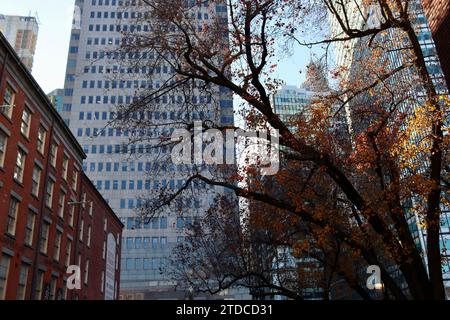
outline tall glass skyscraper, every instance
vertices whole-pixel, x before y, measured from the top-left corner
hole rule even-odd
[[[408,1],[411,22],[418,38],[428,71],[439,95],[448,95],[448,90],[428,21],[420,0]],[[344,80],[349,80],[359,72],[365,69],[364,58],[368,53],[366,50],[367,40],[355,38],[350,41],[339,41],[334,44],[336,65],[344,68],[342,74]],[[399,110],[410,112],[425,102],[425,91],[423,87],[416,84],[415,76],[408,67],[391,77],[389,84],[393,86],[398,85],[403,91],[395,93],[395,99],[399,99],[407,91],[407,99],[399,103]],[[397,40],[402,39],[399,29],[391,29],[387,32],[383,33],[378,41],[391,45],[388,49],[378,58],[381,65],[384,62],[390,71],[404,64],[404,56],[401,52],[405,50],[403,42]],[[376,9],[378,5],[366,6],[366,12],[360,12],[360,1],[349,1],[346,5],[349,23],[352,28],[363,30],[370,27],[370,23],[379,21],[380,14]],[[448,295],[450,291],[450,264],[448,259],[450,255],[450,213],[449,208],[441,205],[441,240],[443,263],[443,272],[444,282]],[[408,204],[404,204],[409,226],[418,248],[426,249],[426,231],[422,226],[421,218],[416,214],[410,214],[408,208],[416,201],[413,197]],[[360,130],[365,130],[370,119],[358,117],[357,103],[356,99],[345,106],[346,115],[351,135],[356,135]],[[337,37],[342,36],[343,32],[338,22],[334,17],[330,16],[329,23],[332,36]],[[358,98],[366,102],[373,98],[366,94]],[[426,252],[424,249],[423,254],[426,263]],[[366,15],[366,19],[362,18],[362,14]],[[427,166],[424,159],[423,167]]]
[[[148,77],[153,55],[141,56],[142,67],[126,67],[128,59],[134,59],[129,55],[118,55],[117,51],[127,31],[134,29],[151,33],[151,29],[145,22],[137,24],[135,19],[143,13],[142,1],[98,0],[75,0],[76,4],[68,56],[63,102],[63,117],[70,120],[70,127],[88,156],[84,164],[84,170],[124,223],[121,286],[121,297],[125,299],[158,299],[186,297],[186,292],[174,290],[175,284],[168,272],[172,250],[178,242],[183,241],[185,227],[199,218],[214,200],[214,196],[224,190],[211,188],[203,184],[193,184],[191,197],[150,219],[141,220],[136,210],[143,206],[144,198],[157,197],[160,189],[177,190],[185,181],[190,169],[187,165],[177,165],[160,159],[171,154],[168,148],[155,146],[151,139],[157,140],[162,133],[172,131],[168,126],[122,129],[109,125],[124,114],[115,107],[130,104],[140,92],[163,83],[173,71],[168,65],[152,69],[152,81]],[[177,97],[163,96],[158,104],[147,111],[143,110],[125,115],[136,119],[159,120],[195,119],[201,116],[194,111],[178,110]],[[206,98],[212,121],[217,124],[233,124],[233,102],[229,93],[216,88],[213,98]],[[226,24],[227,7],[205,1],[195,9],[197,23],[207,23],[215,15],[219,15]],[[192,99],[202,100],[205,98],[193,94]],[[150,62],[145,66],[146,58]]]

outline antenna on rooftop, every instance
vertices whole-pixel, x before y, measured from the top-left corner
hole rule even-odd
[[[38,25],[41,25],[40,20],[38,14],[38,13],[36,10],[35,12],[34,15],[35,13],[35,18]]]

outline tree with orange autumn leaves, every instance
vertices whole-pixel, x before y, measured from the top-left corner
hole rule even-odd
[[[179,252],[180,269],[175,273],[197,290],[215,293],[236,285],[247,287],[263,296],[277,294],[296,299],[304,298],[303,289],[311,285],[299,280],[301,271],[281,277],[292,271],[272,264],[280,248],[289,248],[296,259],[314,258],[320,271],[312,274],[327,299],[334,280],[342,279],[364,299],[372,298],[361,277],[361,269],[368,265],[380,266],[386,299],[445,299],[442,268],[444,256],[440,244],[440,229],[442,210],[448,207],[448,123],[449,101],[442,83],[431,74],[426,63],[430,59],[422,50],[417,33],[415,1],[385,0],[340,1],[334,0],[293,1],[289,0],[191,1],[142,0],[142,7],[149,15],[142,15],[140,22],[151,24],[151,32],[129,32],[120,50],[124,53],[143,51],[155,54],[151,67],[169,66],[173,72],[169,79],[157,87],[140,92],[132,104],[120,107],[124,113],[145,111],[155,107],[164,95],[184,95],[183,106],[187,112],[207,108],[207,104],[189,99],[194,93],[207,95],[221,87],[242,100],[248,112],[246,118],[250,127],[269,126],[280,131],[281,171],[271,178],[259,178],[252,167],[228,170],[226,175],[204,176],[201,171],[192,171],[184,185],[174,192],[162,191],[149,214],[181,197],[193,183],[199,182],[228,189],[242,199],[247,199],[250,213],[241,207],[241,220],[231,217],[225,200],[218,201],[215,208],[206,212],[204,224],[193,228],[185,248]],[[303,113],[284,122],[274,111],[273,96],[281,82],[272,77],[281,50],[297,45],[318,46],[327,51],[331,46],[340,45],[351,53],[352,64],[345,66],[326,65],[333,84],[328,92],[319,94]],[[201,23],[195,18],[198,3],[214,10],[219,6],[227,8],[228,15],[211,18],[208,23]],[[130,117],[118,123],[123,127],[158,127],[153,121],[138,122]],[[426,234],[426,243],[420,247],[415,225]],[[192,130],[192,118],[172,122]],[[332,33],[327,26],[332,19],[340,32]],[[204,126],[227,130],[205,119]],[[151,64],[146,59],[133,62],[140,66]],[[355,24],[355,15],[360,23]]]

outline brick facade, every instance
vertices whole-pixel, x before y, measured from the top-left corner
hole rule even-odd
[[[114,250],[120,253],[120,239],[123,226],[109,206],[82,171],[82,162],[86,156],[77,141],[26,68],[21,62],[4,37],[0,33],[0,299],[104,299],[105,295],[101,276],[106,272],[106,259],[103,259],[103,244],[107,238],[108,234],[112,234],[116,243]],[[82,290],[66,290],[67,265],[78,265],[81,256]],[[86,285],[84,281],[86,260],[90,264]],[[113,271],[115,279],[119,280],[120,263]],[[88,230],[90,230],[91,244],[87,245]],[[80,231],[82,220],[84,222],[83,235]],[[92,202],[92,212],[86,211]]]
[[[442,68],[446,78],[447,86],[450,87],[450,40],[449,36],[450,32],[450,0],[423,0],[423,4],[426,16],[429,22],[440,60]]]

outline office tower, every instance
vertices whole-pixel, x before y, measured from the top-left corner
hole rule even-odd
[[[36,18],[31,16],[18,16],[4,15],[0,14],[0,30],[4,35],[28,69],[31,71],[33,66],[33,62],[38,34],[39,26]]]
[[[294,86],[290,85],[286,85],[281,88],[273,97],[273,101],[274,109],[275,113],[278,114],[283,121],[289,121],[290,118],[294,118],[298,116],[307,111],[307,109],[315,93],[302,87],[301,88]]]
[[[161,189],[174,190],[180,187],[185,181],[189,165],[175,165],[169,161],[162,161],[160,157],[167,157],[170,153],[168,148],[155,146],[157,140],[163,135],[171,132],[169,126],[124,128],[112,127],[109,122],[126,118],[147,121],[168,121],[183,118],[200,119],[200,113],[178,110],[178,97],[161,96],[161,101],[144,110],[136,112],[127,112],[117,108],[118,105],[129,105],[139,93],[153,86],[157,88],[173,71],[166,65],[154,66],[155,59],[152,53],[121,54],[118,50],[126,33],[131,30],[142,32],[151,32],[147,22],[136,23],[137,17],[141,17],[149,9],[139,1],[93,0],[77,0],[69,50],[63,101],[63,110],[70,110],[64,118],[70,119],[70,128],[77,137],[88,156],[83,168],[126,225],[123,238],[121,289],[121,296],[125,299],[148,299],[185,298],[187,293],[182,290],[175,291],[173,281],[168,273],[172,250],[183,239],[185,226],[195,222],[213,200],[214,188],[208,188],[203,184],[194,184],[192,197],[182,200],[178,205],[149,220],[140,220],[137,210],[143,206],[147,197],[157,197]],[[200,97],[193,94],[192,100],[207,102],[216,123],[233,124],[233,104],[229,93],[217,90],[213,98]],[[207,23],[212,10],[216,14],[226,18],[226,6],[206,3],[195,9],[197,20]],[[139,60],[142,66],[129,66]],[[150,71],[153,77],[151,82],[148,78]]]
[[[70,108],[68,111],[67,107],[67,103],[66,105],[63,104],[64,90],[65,89],[56,89],[51,92],[47,94],[48,97],[50,101],[56,109],[58,112],[63,118],[65,123],[69,126],[70,122],[69,115],[70,117]]]
[[[417,35],[425,60],[426,65],[438,94],[447,95],[448,91],[445,82],[441,64],[432,35],[432,32],[420,0],[408,1],[408,5],[411,21]],[[367,77],[367,67],[365,63],[368,53],[368,38],[352,39],[347,45],[345,40],[334,44],[337,67],[343,67],[343,81],[349,81],[361,75]],[[418,106],[426,100],[423,86],[418,85],[410,68],[405,68],[391,77],[387,83],[393,88],[392,94],[394,99],[398,100],[398,110],[410,114]],[[362,94],[345,105],[346,115],[349,126],[349,131],[352,138],[358,134],[365,131],[372,120],[373,114],[361,112],[365,105],[375,105],[381,88],[376,87],[375,94]],[[387,70],[392,70],[402,65],[404,56],[401,54],[404,50],[402,42],[397,40],[402,39],[401,30],[391,29],[378,35],[379,39],[373,41],[386,45],[387,49],[374,60],[380,65],[385,65]],[[378,24],[380,14],[376,9],[378,4],[361,6],[364,12],[355,9],[358,1],[347,2],[350,25],[362,30]],[[449,209],[442,205],[441,212],[441,236],[444,282],[448,293],[450,285],[450,267],[448,260],[450,253],[446,244],[450,239],[449,223],[450,223]],[[411,214],[409,209],[417,200],[412,198],[403,204],[407,220],[416,245],[420,248],[425,248],[426,240],[426,230],[421,225],[420,219],[417,214]],[[331,33],[334,37],[342,35],[342,30],[334,17],[330,16],[329,22]],[[433,24],[437,27],[442,20],[435,15]],[[424,1],[429,11],[432,6],[431,2]],[[426,251],[423,251],[424,261],[427,262]],[[421,160],[422,169],[426,165],[425,160]],[[366,15],[367,20],[362,18],[362,14]],[[409,173],[402,172],[406,177]],[[435,4],[440,1],[431,1]],[[440,6],[436,6],[442,8],[442,1]],[[400,100],[403,95],[404,100]]]
[[[450,86],[450,42],[448,38],[449,37],[450,23],[450,0],[422,0],[425,14],[428,20],[438,54],[448,87]]]
[[[303,299],[311,300],[324,299],[324,291],[322,279],[324,272],[322,264],[311,256],[301,255],[294,256],[294,251],[293,247],[275,244],[272,239],[283,239],[281,235],[269,227],[273,223],[268,223],[266,228],[261,228],[261,218],[270,221],[274,218],[284,220],[279,211],[275,217],[270,214],[275,210],[266,204],[255,200],[248,200],[249,225],[248,230],[252,245],[255,273],[270,273],[267,277],[273,285],[287,288]],[[315,100],[328,93],[329,89],[327,79],[322,64],[318,61],[312,61],[307,65],[306,79],[300,86],[284,85],[273,95],[272,100],[273,110],[295,135],[302,121],[308,122],[311,116],[310,110],[313,106]],[[300,185],[303,177],[308,172],[299,168],[296,162],[283,157],[283,151],[287,151],[288,147],[280,146],[281,160],[280,166],[281,170],[279,175],[261,177],[250,175],[246,178],[248,186],[261,184],[264,192],[278,199],[284,199],[285,194],[300,192],[295,186]],[[254,287],[250,292],[255,299],[267,299],[282,300],[287,298],[275,293],[261,280],[255,280]],[[300,223],[288,229],[287,234],[293,233],[289,238],[301,241],[308,238],[308,230]],[[283,180],[285,176],[297,177],[295,182]],[[279,183],[280,179],[283,183]]]

